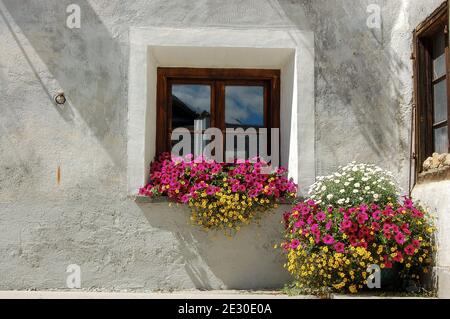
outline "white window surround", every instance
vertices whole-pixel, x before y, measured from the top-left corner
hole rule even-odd
[[[291,28],[281,29],[244,29],[216,27],[175,28],[167,27],[146,27],[142,28],[130,28],[130,55],[129,66],[127,167],[128,195],[136,195],[139,188],[148,181],[149,166],[155,155],[156,130],[158,125],[156,121],[156,67],[243,68],[281,69],[281,98],[280,105],[281,131],[281,160],[283,165],[288,167],[290,176],[299,183],[301,191],[314,182],[315,178],[315,116],[314,93],[314,34],[310,31],[303,31]]]

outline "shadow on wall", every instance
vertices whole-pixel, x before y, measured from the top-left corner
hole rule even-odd
[[[311,30],[315,33],[316,60],[316,105],[318,158],[325,156],[324,151],[330,152],[331,157],[325,165],[336,163],[336,167],[325,167],[325,171],[318,174],[328,173],[343,163],[339,163],[339,159],[346,155],[342,151],[342,147],[348,147],[348,140],[342,137],[350,130],[356,130],[364,139],[371,152],[357,150],[351,155],[356,155],[361,152],[359,160],[383,161],[388,160],[394,161],[395,168],[399,168],[399,154],[409,155],[408,140],[401,136],[401,130],[409,128],[410,122],[408,109],[412,96],[408,95],[409,91],[404,85],[406,81],[410,81],[409,54],[400,57],[397,52],[405,53],[401,41],[397,41],[395,37],[404,32],[407,21],[402,21],[403,15],[408,13],[408,8],[404,7],[405,1],[387,1],[381,0],[359,1],[337,0],[331,6],[328,0],[302,1],[276,0],[277,11],[299,28]],[[381,29],[370,29],[366,22],[369,15],[366,8],[370,4],[377,4],[381,7],[382,20]],[[394,49],[399,44],[398,51]]]
[[[206,232],[202,228],[190,224],[190,213],[188,208],[181,205],[177,207],[169,207],[167,202],[163,203],[137,204],[152,227],[171,232],[177,240],[177,251],[182,255],[185,271],[197,289],[279,289],[292,280],[283,266],[284,260],[279,249],[275,250],[273,245],[281,243],[283,226],[280,222],[281,218],[281,212],[286,211],[287,207],[281,207],[277,210],[264,216],[258,225],[254,223],[244,227],[233,237],[228,238],[221,232]]]
[[[89,127],[92,133],[101,143],[116,165],[124,167],[126,147],[125,139],[126,125],[126,91],[124,87],[124,80],[126,72],[123,66],[125,59],[118,43],[111,36],[87,0],[76,1],[81,10],[81,28],[69,29],[66,24],[67,15],[66,7],[74,2],[70,0],[47,1],[1,0],[16,24],[31,44],[35,52],[46,65],[51,75],[60,85],[70,103],[66,103],[63,111],[57,109],[66,122],[74,122],[74,109],[78,112]],[[49,92],[36,71],[22,45],[18,43],[27,61],[49,97],[50,100],[55,92]],[[14,38],[18,41],[18,37],[13,34]]]

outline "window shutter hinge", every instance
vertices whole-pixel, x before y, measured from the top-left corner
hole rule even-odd
[[[416,60],[414,59],[416,58],[414,53],[411,53],[410,59],[412,60]]]
[[[448,25],[445,25],[444,32],[444,34],[448,34]]]

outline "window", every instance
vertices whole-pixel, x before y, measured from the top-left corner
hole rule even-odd
[[[449,127],[450,104],[449,94],[450,90],[449,65],[448,16],[448,11],[447,2],[446,2],[415,30],[414,35],[415,52],[414,57],[415,84],[416,116],[415,130],[416,134],[416,166],[420,172],[423,163],[427,157],[431,156],[434,152],[441,153],[446,153],[450,151],[449,143],[450,137]]]
[[[201,124],[202,130],[212,127],[220,129],[224,134],[227,128],[275,128],[279,128],[280,123],[280,71],[263,69],[206,69],[184,68],[158,68],[157,73],[157,152],[170,151],[173,144],[177,142],[171,140],[172,131],[177,128],[186,128],[192,133],[198,130],[194,125],[194,121]]]

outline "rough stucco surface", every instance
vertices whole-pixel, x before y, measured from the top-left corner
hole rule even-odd
[[[449,236],[450,232],[450,198],[449,194],[450,186],[450,181],[444,180],[445,181],[428,182],[416,185],[413,191],[412,195],[415,200],[419,200],[433,215],[437,217],[437,226],[438,230],[437,235],[437,255],[435,267],[435,275],[437,275],[438,281],[438,290],[440,298],[450,298],[450,240]]]
[[[412,89],[410,55],[412,29],[439,5],[441,1],[403,0],[368,1],[352,0],[279,1],[275,0],[187,1],[53,0],[28,1],[22,0],[1,0],[0,8],[0,289],[49,288],[65,288],[66,266],[74,262],[82,267],[82,287],[100,287],[109,289],[266,288],[280,286],[289,279],[281,267],[282,262],[271,247],[278,240],[280,212],[262,221],[263,227],[251,226],[232,241],[215,234],[205,234],[188,226],[186,214],[180,209],[169,209],[166,204],[139,205],[126,197],[126,149],[128,34],[129,27],[156,25],[167,26],[205,26],[277,28],[288,26],[315,32],[316,41],[316,148],[317,174],[327,174],[337,166],[352,160],[374,162],[394,171],[403,185],[407,186],[409,130]],[[382,6],[383,25],[381,30],[369,30],[366,25],[366,8],[372,2]],[[82,17],[81,29],[70,30],[65,26],[66,8],[71,3],[80,4]],[[59,88],[65,91],[68,102],[62,109],[54,105],[50,98]],[[61,166],[61,184],[57,185],[55,176],[57,166]]]

